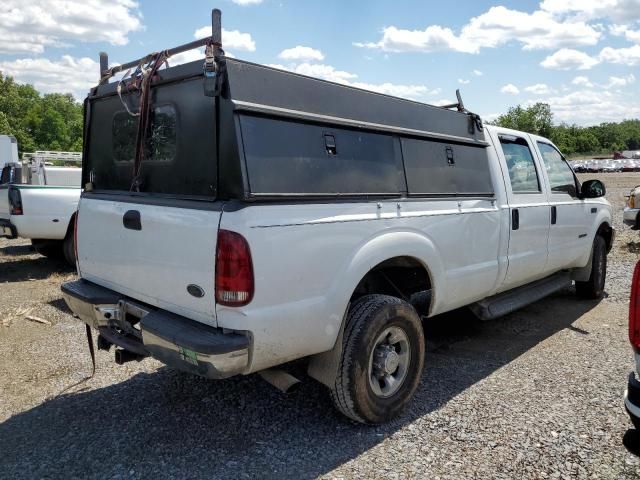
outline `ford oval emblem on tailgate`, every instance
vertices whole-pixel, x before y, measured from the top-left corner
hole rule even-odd
[[[205,294],[204,290],[199,286],[194,284],[191,284],[187,286],[187,291],[193,296],[199,298],[203,297]]]

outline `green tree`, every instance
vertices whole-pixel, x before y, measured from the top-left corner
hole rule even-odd
[[[57,150],[80,151],[82,147],[82,106],[69,94],[49,94],[41,96],[33,86],[17,84],[12,77],[3,75],[0,71],[0,130],[15,135],[20,153],[38,150]]]
[[[553,115],[549,105],[540,102],[526,108],[519,105],[515,107],[510,108],[507,113],[498,117],[493,124],[504,127],[527,132],[547,137],[551,136],[553,125]]]

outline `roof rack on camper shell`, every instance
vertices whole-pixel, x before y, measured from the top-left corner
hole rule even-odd
[[[203,74],[205,78],[205,95],[212,96],[224,95],[234,101],[235,109],[260,112],[277,108],[280,115],[299,117],[301,112],[310,120],[338,120],[351,126],[375,130],[395,128],[400,133],[414,134],[418,136],[440,137],[444,140],[478,143],[475,135],[483,130],[481,117],[465,109],[459,89],[456,92],[457,102],[448,105],[436,106],[344,85],[227,57],[222,47],[221,28],[221,10],[212,9],[212,35],[166,50],[149,54],[144,57],[109,68],[108,53],[100,52],[100,79],[98,85],[91,90],[90,96],[100,96],[108,94],[121,94],[120,87],[126,78],[117,83],[109,84],[109,79],[123,71],[125,78],[132,71],[128,88],[140,88],[143,73],[150,70],[156,62],[166,63],[167,69],[155,72],[151,83]],[[438,125],[442,125],[441,111],[453,109],[467,117],[465,129],[453,128],[450,134],[437,133],[432,117],[437,114]],[[167,61],[171,56],[205,46],[204,64],[198,61],[170,68]],[[294,88],[309,86],[309,82],[315,82],[314,95],[301,97]],[[354,115],[354,106],[356,112],[360,110],[361,115]]]

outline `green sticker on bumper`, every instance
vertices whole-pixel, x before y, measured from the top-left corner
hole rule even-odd
[[[197,353],[191,350],[181,346],[179,346],[179,352],[182,359],[187,362],[197,366],[198,364]]]

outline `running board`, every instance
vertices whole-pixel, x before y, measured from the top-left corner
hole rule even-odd
[[[539,300],[555,292],[572,285],[571,277],[569,272],[558,272],[558,273],[532,283],[482,300],[469,306],[473,313],[481,320],[490,320],[503,316],[523,307]]]

